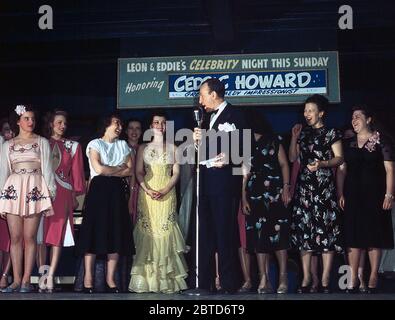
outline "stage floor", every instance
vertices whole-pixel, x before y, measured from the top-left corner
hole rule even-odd
[[[263,294],[259,295],[254,293],[248,294],[220,295],[194,296],[190,296],[182,294],[166,294],[144,293],[140,294],[132,293],[111,294],[103,293],[87,294],[72,292],[59,292],[54,294],[40,293],[30,293],[26,294],[16,293],[8,294],[4,293],[0,293],[0,300],[79,300],[138,300],[162,300],[209,301],[216,301],[233,300],[237,301],[274,300],[280,301],[293,300],[395,300],[395,293],[361,294],[331,293],[333,294],[285,294],[281,295],[275,294]]]

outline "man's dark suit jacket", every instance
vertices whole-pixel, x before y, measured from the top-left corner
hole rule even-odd
[[[229,139],[228,142],[228,147],[221,146],[221,142],[219,137],[215,138],[215,137],[206,136],[205,140],[206,154],[206,159],[226,151],[229,158],[229,164],[221,168],[220,168],[201,166],[202,194],[206,196],[219,195],[239,196],[241,191],[241,184],[242,176],[233,174],[233,168],[240,167],[241,163],[234,163],[231,158],[232,150],[239,149],[238,154],[242,156],[243,141],[242,130],[247,128],[244,112],[237,107],[235,107],[228,103],[214,123],[212,129],[218,132],[220,124],[234,124],[239,131],[238,142],[239,146],[237,147],[234,142],[232,146],[231,132],[226,133]],[[203,123],[202,128],[208,130],[210,121],[210,114],[206,114],[205,120]],[[217,148],[211,151],[211,154],[209,154],[210,147],[215,143],[217,139]]]

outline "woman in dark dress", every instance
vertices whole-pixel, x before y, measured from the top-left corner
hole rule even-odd
[[[377,287],[378,271],[382,249],[391,249],[394,245],[391,212],[394,196],[394,164],[395,156],[393,147],[389,139],[372,127],[372,115],[367,107],[353,107],[352,125],[356,135],[344,141],[344,148],[345,162],[337,172],[339,204],[344,211],[344,235],[352,277],[347,291],[351,293],[357,292],[359,286],[358,281],[358,269],[361,253],[365,248],[368,252],[371,270],[368,285],[368,292],[374,292]]]
[[[313,253],[322,253],[323,270],[321,282],[323,293],[329,293],[330,273],[333,261],[334,252],[342,250],[340,239],[341,231],[334,179],[333,169],[343,163],[343,155],[341,141],[341,134],[334,129],[325,127],[323,121],[324,111],[328,104],[328,100],[320,95],[314,95],[305,100],[304,116],[308,125],[302,130],[302,124],[295,125],[292,130],[292,136],[289,153],[290,162],[296,161],[299,157],[301,165],[294,196],[292,223],[292,241],[296,248],[300,251],[303,269],[303,278],[301,286],[298,290],[299,293],[306,293],[310,291],[311,281],[310,267],[311,263],[311,257]]]
[[[251,169],[249,174],[244,176],[243,182],[242,197],[243,210],[246,215],[246,226],[247,248],[248,253],[257,253],[258,264],[260,275],[260,283],[257,292],[261,294],[274,292],[268,277],[269,254],[274,252],[279,262],[279,285],[276,293],[287,293],[288,289],[287,268],[287,250],[290,246],[290,214],[287,206],[290,201],[289,167],[287,157],[282,144],[282,138],[263,130],[256,116],[252,124],[254,139],[251,161]]]
[[[88,145],[86,151],[89,161],[91,179],[82,221],[77,248],[77,253],[84,256],[85,273],[84,278],[84,292],[93,294],[94,288],[94,267],[97,254],[107,256],[106,281],[108,292],[117,293],[121,290],[116,283],[115,275],[120,256],[131,256],[134,252],[134,245],[132,235],[132,225],[128,209],[124,185],[121,178],[131,176],[133,172],[132,160],[130,155],[131,151],[126,142],[118,139],[123,129],[119,115],[112,115],[103,120],[100,139],[94,139]]]

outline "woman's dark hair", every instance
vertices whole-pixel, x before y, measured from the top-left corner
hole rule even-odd
[[[17,135],[19,134],[19,127],[17,124],[17,123],[20,119],[22,114],[20,115],[14,110],[17,108],[15,108],[10,112],[9,121],[10,127],[13,132]],[[37,123],[37,113],[33,108],[31,105],[23,105],[25,108],[25,112],[33,112]]]
[[[110,115],[103,118],[99,121],[98,132],[99,137],[103,137],[107,128],[111,125],[113,117],[114,118],[120,120],[122,124],[122,119],[120,115],[118,113],[114,113]]]
[[[167,121],[168,117],[166,113],[163,109],[155,109],[153,110],[152,110],[148,119],[148,128],[151,125],[155,116],[162,117],[164,117]]]
[[[317,94],[314,94],[306,99],[304,103],[305,106],[308,103],[312,103],[316,105],[319,112],[326,112],[327,109],[329,105],[329,101],[325,96]]]
[[[130,123],[131,122],[136,122],[140,123],[141,127],[142,125],[142,121],[136,118],[129,118],[126,123],[126,129]]]
[[[246,117],[246,119],[248,126],[252,131],[252,133],[255,133],[263,135],[273,134],[273,130],[272,127],[263,114],[260,112],[255,108],[250,108],[252,109],[248,109],[244,110]]]
[[[374,113],[368,106],[364,105],[357,105],[353,107],[352,106],[351,112],[352,110],[352,113],[356,111],[360,111],[364,114],[366,118],[371,117],[373,121],[374,117]]]
[[[380,130],[378,131],[383,131],[383,129],[382,125],[378,123],[375,117],[375,115],[372,109],[366,105],[360,104],[358,104],[351,108],[351,111],[352,115],[355,111],[359,111],[367,118],[371,117],[371,121],[368,125],[368,126],[371,131]]]
[[[142,132],[138,143],[141,144],[143,133],[143,124],[141,120],[136,118],[130,118],[126,121],[125,126],[125,127],[122,133],[121,138],[123,140],[127,141],[128,139],[126,131],[127,131],[128,127],[131,122],[136,122],[140,123],[141,128]]]
[[[54,111],[50,111],[46,113],[43,120],[44,120],[44,124],[42,129],[42,133],[44,137],[46,137],[48,139],[52,136],[53,132],[53,123],[55,119],[56,116],[63,116],[67,119],[66,120],[68,119],[68,115],[67,112],[59,109],[55,109]]]
[[[380,120],[376,117],[376,113],[373,109],[366,105],[362,104],[358,104],[351,108],[352,113],[356,112],[354,111],[359,111],[363,114],[364,114],[366,118],[371,118],[371,122],[368,125],[370,130],[373,131],[377,131],[384,135],[394,146],[395,144],[395,140],[394,140],[392,132],[391,132],[387,129],[390,128],[390,124],[386,122],[386,125],[383,125],[382,121],[380,121],[385,119],[383,115],[381,116]]]
[[[164,117],[167,121],[168,119],[168,117],[166,113],[163,109],[155,109],[151,111],[149,116],[147,119],[147,120],[146,128],[150,128],[150,127],[152,123],[155,116],[162,117]],[[143,140],[144,138],[144,133],[143,131],[142,138]],[[151,142],[153,138],[153,134],[151,137]],[[166,139],[166,135],[165,134],[164,139]],[[152,129],[148,129],[150,130]],[[152,134],[152,131],[151,132]]]

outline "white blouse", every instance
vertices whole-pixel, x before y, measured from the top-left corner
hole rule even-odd
[[[90,174],[91,179],[99,174],[95,172],[90,160],[89,155],[90,149],[94,149],[99,153],[100,157],[100,161],[102,165],[111,166],[118,166],[123,164],[128,156],[131,154],[131,150],[128,145],[126,141],[122,140],[116,140],[111,143],[107,142],[100,138],[101,139],[95,139],[89,142],[86,149],[86,154],[89,160]]]

